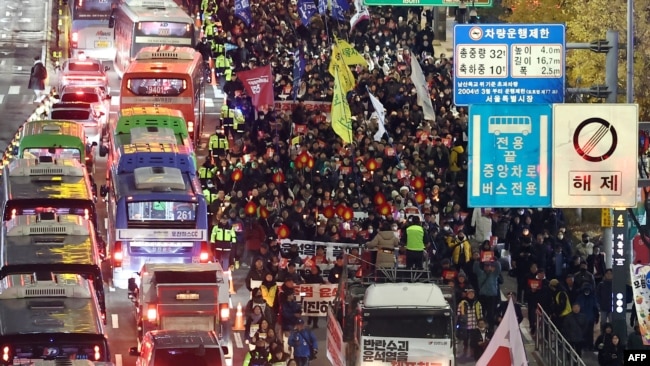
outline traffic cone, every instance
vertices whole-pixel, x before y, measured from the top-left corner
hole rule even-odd
[[[202,27],[202,23],[200,13],[197,13],[195,20],[195,26],[197,29],[201,29]],[[201,37],[203,37],[203,34],[201,34]],[[201,33],[203,33],[202,31]]]
[[[230,284],[229,287],[229,291],[231,295],[236,293],[234,286],[233,276],[232,275],[232,271],[230,271],[229,276],[229,280]]]
[[[244,331],[245,329],[243,316],[243,312],[241,303],[238,303],[237,309],[236,312],[236,316],[235,321],[233,326],[233,330],[238,331]]]
[[[211,74],[211,84],[212,86],[216,86],[217,85],[216,78],[214,61],[211,57],[209,62]]]

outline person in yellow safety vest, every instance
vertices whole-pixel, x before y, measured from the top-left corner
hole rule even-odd
[[[215,47],[212,48],[213,55],[215,55],[215,73],[217,77],[224,75],[225,70],[228,66],[228,61],[225,55],[223,54],[219,54],[215,51]]]
[[[204,162],[198,170],[198,176],[202,187],[205,187],[209,181],[213,178],[217,170],[217,167],[213,163],[212,159],[210,157],[206,157]]]
[[[224,75],[225,82],[223,83],[227,82],[232,81],[233,77],[233,71],[232,67],[227,67],[229,68],[226,68]]]
[[[221,22],[217,22],[219,23],[216,23],[217,27],[217,31],[215,33],[215,42],[213,50],[216,56],[222,55],[226,56],[226,49],[225,45],[227,41],[227,38],[225,32],[221,30]]]
[[[215,260],[221,264],[224,271],[228,271],[232,260],[233,252],[233,245],[236,244],[236,232],[228,222],[228,216],[223,215],[217,225],[213,227],[211,234],[210,241],[212,244],[214,252]]]
[[[229,142],[222,129],[218,129],[214,134],[210,136],[209,143],[209,150],[211,154],[213,159],[226,156],[226,154],[229,148]],[[215,166],[215,172],[217,169]]]
[[[215,214],[216,213],[211,211],[212,206],[213,208],[212,203],[218,200],[219,196],[214,185],[211,181],[209,181],[206,186],[203,190],[202,192],[207,204],[208,204],[208,213],[209,221],[212,222],[211,216]]]
[[[224,135],[227,137],[232,136],[234,123],[235,113],[235,109],[232,101],[229,99],[226,103],[222,105],[221,110],[220,119],[221,117],[221,126],[224,131]]]
[[[424,258],[423,254],[425,249],[425,241],[426,233],[420,222],[420,216],[410,216],[412,217],[410,225],[406,227],[404,238],[406,253],[406,263],[407,269],[422,269]]]
[[[245,117],[240,109],[235,109],[234,111],[233,126],[234,133],[235,133],[240,137],[245,131],[244,132],[245,122]]]
[[[564,317],[571,313],[572,306],[568,295],[557,279],[552,279],[549,283],[549,288],[551,291],[551,310],[550,315],[552,320],[554,324],[558,329],[562,329],[562,324]]]

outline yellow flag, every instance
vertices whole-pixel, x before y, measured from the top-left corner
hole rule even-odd
[[[368,68],[368,63],[364,58],[351,44],[344,40],[341,40],[335,37],[336,44],[337,44],[345,64],[348,65],[361,65]]]
[[[300,144],[300,136],[296,136],[291,139],[291,145],[296,145]]]
[[[337,71],[335,75],[333,99],[331,109],[332,127],[335,133],[346,143],[351,143],[353,135],[352,128],[351,112],[346,97],[346,91],[343,90],[342,86],[341,77]]]
[[[345,63],[341,52],[335,42],[332,46],[333,49],[328,69],[329,73],[336,78],[339,77],[340,86],[344,93],[346,93],[354,88],[356,82],[353,75],[351,70]]]

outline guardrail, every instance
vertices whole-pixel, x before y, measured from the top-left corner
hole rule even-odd
[[[587,366],[584,362],[565,338],[553,323],[549,316],[545,312],[538,304],[536,311],[536,319],[537,329],[535,337],[536,350],[540,356],[545,366]]]
[[[56,89],[52,88],[49,93],[38,105],[25,121],[26,122],[36,121],[46,119],[53,104],[57,103],[57,99],[54,97],[56,93]],[[0,168],[6,166],[13,158],[14,152],[14,148],[18,145],[20,134],[24,124],[22,124],[15,133],[13,139],[9,143],[4,152]]]

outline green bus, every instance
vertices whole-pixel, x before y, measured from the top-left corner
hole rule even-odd
[[[163,107],[134,107],[122,109],[119,113],[118,117],[115,121],[109,128],[109,138],[108,145],[100,147],[100,156],[105,156],[111,151],[115,157],[122,146],[133,144],[169,144],[183,146],[187,147],[191,152],[195,167],[197,163],[196,157],[184,117],[181,111]]]
[[[84,130],[84,126],[76,122],[59,120],[42,120],[40,121],[30,121],[25,123],[20,130],[20,133],[16,135],[17,141],[13,144],[12,158],[27,159],[37,159],[43,156],[49,156],[56,159],[75,159],[85,164],[90,174],[94,173],[94,148],[98,143],[88,144]]]

